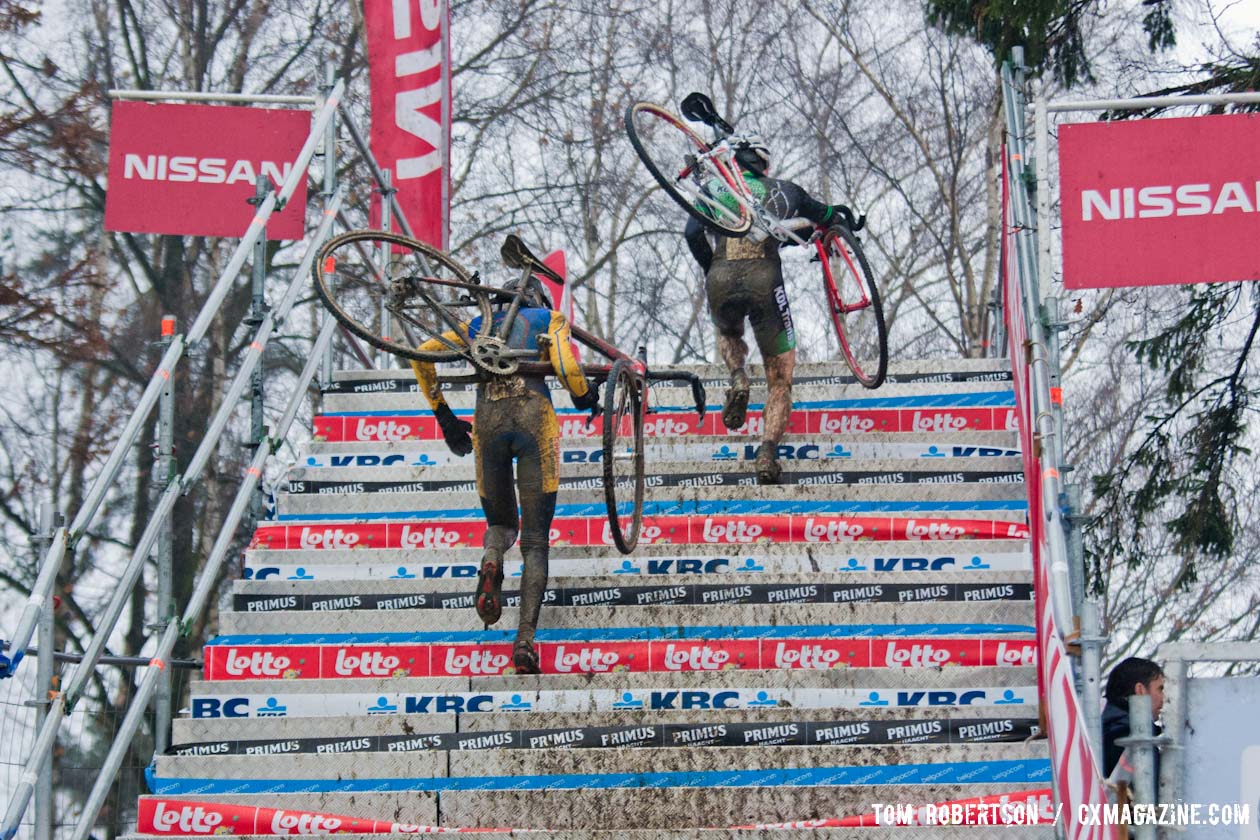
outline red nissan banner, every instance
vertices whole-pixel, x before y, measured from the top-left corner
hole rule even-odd
[[[450,110],[449,11],[446,0],[364,0],[364,10],[368,48],[372,119],[369,145],[379,165],[392,171],[392,186],[416,238],[443,250],[448,247]]]
[[[1067,289],[1260,280],[1260,188],[1260,113],[1063,125],[1059,137],[1063,267],[1063,283]]]
[[[248,201],[254,197],[258,176],[267,176],[276,190],[286,180],[311,129],[311,115],[307,111],[224,106],[170,104],[118,101],[112,107],[108,179],[105,216],[105,230],[176,235],[242,237],[247,231],[257,211]],[[266,229],[267,238],[275,240],[301,240],[305,231],[306,182],[304,177],[285,208],[270,215]]]

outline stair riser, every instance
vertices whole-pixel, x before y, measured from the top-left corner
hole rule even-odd
[[[571,731],[576,729],[629,730],[648,726],[681,728],[719,724],[760,727],[794,723],[804,727],[831,722],[848,729],[827,734],[830,742],[838,744],[859,743],[848,739],[865,737],[871,732],[882,732],[891,726],[928,721],[940,722],[943,731],[961,731],[961,727],[988,719],[1018,721],[1010,727],[1022,730],[1035,723],[1036,707],[1015,705],[997,712],[991,707],[922,707],[909,711],[892,707],[844,710],[761,707],[753,709],[706,709],[561,713],[534,712],[526,717],[514,712],[467,715],[377,715],[346,718],[328,717],[235,718],[205,719],[177,718],[173,724],[173,744],[224,742],[247,744],[261,741],[344,740],[351,738],[387,739],[416,736],[444,738],[447,733],[550,731]],[[988,731],[972,730],[956,740],[987,740],[1001,736],[1005,729],[995,728]],[[425,743],[410,745],[411,749],[431,748]],[[209,684],[197,682],[199,688],[210,688]]]
[[[837,640],[833,639],[712,641],[703,643],[673,642],[538,643],[537,649],[543,674],[599,673],[625,671],[644,673],[697,672],[727,670],[819,670],[848,667],[853,668],[1034,666],[1037,649],[1033,641],[1011,638],[961,639],[913,638],[890,640]],[[377,679],[389,677],[482,676],[512,673],[512,647],[511,643],[479,645],[218,645],[205,648],[204,675],[207,680]]]
[[[774,542],[807,544],[852,543],[869,540],[904,540],[910,543],[951,538],[959,540],[1028,539],[1024,513],[985,510],[983,518],[932,516],[930,512],[904,516],[860,515],[845,516],[813,515],[664,516],[643,518],[640,540],[646,544],[694,545],[699,544],[729,544],[755,551],[758,544]],[[391,521],[362,524],[347,522],[263,525],[256,528],[249,548],[256,550],[388,549],[393,548],[444,551],[454,548],[483,546],[485,521],[460,518],[444,519],[431,515],[424,521]],[[611,530],[606,517],[589,516],[584,518],[555,518],[549,539],[552,545],[613,545]]]
[[[829,435],[793,436],[783,439],[776,453],[781,462],[845,464],[855,459],[976,459],[976,464],[985,464],[990,457],[1007,459],[1021,455],[1015,435],[986,432],[931,435]],[[455,456],[442,441],[432,440],[369,445],[361,443],[312,443],[298,467],[365,468],[444,467],[460,464],[471,470],[471,459]],[[644,450],[647,463],[671,462],[722,463],[756,460],[760,443],[742,438],[685,439],[667,437],[646,440]],[[562,465],[602,462],[603,450],[600,441],[561,440],[560,459]]]
[[[752,575],[732,575],[733,581],[714,584],[679,583],[674,585],[636,586],[615,578],[587,578],[584,585],[549,585],[544,605],[554,607],[597,605],[620,606],[815,603],[867,603],[1031,601],[1032,585],[1027,582],[994,583],[989,581],[969,581],[965,583],[920,581],[883,584],[836,582],[815,577],[774,575],[775,582],[761,583]],[[437,579],[414,586],[391,587],[389,592],[352,588],[352,583],[293,582],[276,586],[269,581],[242,581],[232,599],[233,612],[265,612],[438,609],[465,609],[473,607],[475,595],[466,582]],[[509,581],[503,592],[505,607],[519,607],[519,591]],[[396,581],[403,585],[414,581]]]
[[[830,408],[854,410],[895,407],[939,407],[937,408],[1013,405],[1013,392],[1008,383],[978,381],[953,383],[947,390],[932,382],[894,383],[873,392],[860,386],[847,386],[807,380],[793,382],[792,396],[795,405],[808,408]],[[401,380],[397,389],[365,393],[326,393],[322,406],[325,415],[427,411],[427,404],[412,383]],[[651,386],[649,408],[667,411],[695,411],[691,388],[658,384]],[[472,387],[444,388],[444,397],[454,410],[471,409],[475,404],[475,393]],[[721,412],[723,397],[729,382],[710,380],[712,387],[706,386],[708,411]],[[761,407],[766,397],[766,385],[761,381],[752,385],[749,406]],[[561,412],[570,409],[570,401],[563,389],[551,389],[554,406]]]
[[[892,745],[853,747],[823,745],[809,746],[764,745],[759,747],[664,747],[653,750],[602,748],[584,750],[556,749],[510,750],[493,743],[493,736],[483,735],[484,747],[470,750],[405,752],[223,756],[158,756],[156,774],[164,778],[240,779],[244,778],[285,780],[485,777],[487,786],[505,784],[503,777],[576,776],[595,774],[711,773],[803,768],[869,767],[883,771],[929,764],[943,756],[952,764],[1026,762],[1029,768],[1046,763],[1036,749],[1021,743],[937,745]],[[632,782],[616,787],[636,787]],[[946,772],[942,780],[953,781]]]
[[[555,712],[610,711],[621,709],[739,709],[788,704],[793,708],[822,709],[857,709],[888,706],[903,709],[964,706],[993,708],[997,713],[1011,706],[1027,706],[1036,702],[1036,688],[1032,685],[1005,687],[978,685],[964,689],[908,689],[898,690],[829,688],[712,688],[623,691],[613,689],[542,691],[445,692],[437,694],[410,694],[394,692],[334,693],[294,693],[278,690],[274,693],[197,693],[191,700],[192,718],[243,718],[293,716],[350,716],[376,714],[450,714],[512,711],[526,713],[534,711]]]
[[[817,571],[823,574],[851,573],[864,577],[910,571],[954,573],[959,571],[1022,572],[1031,570],[1031,558],[1024,552],[917,553],[909,543],[905,552],[874,556],[831,551],[842,546],[818,546],[824,552],[816,556],[784,554],[762,557],[758,550],[742,556],[717,556],[702,553],[628,558],[580,558],[552,557],[549,561],[550,579],[617,574],[661,579],[681,575],[711,576],[738,573],[787,573]],[[444,579],[474,579],[478,572],[480,557],[479,548],[475,558],[462,563],[418,562],[416,553],[407,552],[402,564],[372,562],[372,555],[355,551],[357,563],[323,563],[318,551],[258,551],[246,556],[245,577],[254,580],[315,581]],[[522,576],[523,562],[509,557],[504,561],[505,575],[509,578]],[[849,544],[852,551],[862,550],[862,544]],[[347,552],[337,551],[330,554],[340,558]],[[403,554],[385,549],[382,553]]]
[[[993,485],[1016,488],[1016,493],[1023,493],[1023,474],[1018,464],[1006,469],[975,470],[964,459],[947,459],[948,465],[927,458],[916,461],[845,461],[843,471],[810,469],[807,462],[781,462],[782,488],[755,485],[754,461],[721,462],[697,476],[695,464],[679,463],[667,464],[653,463],[644,476],[647,488],[743,488],[745,493],[757,489],[757,493],[788,496],[790,487],[863,488],[868,493],[877,488],[882,495],[886,488],[905,486],[930,487],[946,485],[964,493]],[[285,492],[295,496],[337,496],[347,494],[395,493],[418,494],[474,492],[475,486],[463,468],[393,468],[359,469],[294,468],[289,474]],[[559,481],[559,491],[603,489],[603,475],[601,463],[567,464]],[[1013,459],[993,459],[1007,462]]]
[[[172,755],[191,756],[300,754],[396,753],[433,750],[446,751],[497,749],[635,749],[786,746],[928,744],[1021,743],[1037,731],[1034,718],[993,718],[871,721],[835,720],[814,721],[794,719],[766,722],[740,722],[721,720],[675,724],[592,725],[545,729],[531,728],[460,732],[432,731],[425,725],[409,734],[290,738],[271,736],[246,740],[181,740],[172,749]]]
[[[998,509],[1025,511],[1027,504],[1022,484],[979,483],[967,486],[934,484],[882,485],[877,487],[845,486],[791,486],[768,488],[746,485],[727,487],[675,487],[647,486],[644,496],[644,514],[655,516],[702,512],[714,515],[736,515],[771,512],[779,514],[832,513],[860,513],[879,509],[901,515],[917,510],[960,511],[962,516]],[[425,519],[432,511],[481,510],[475,487],[441,493],[408,491],[376,493],[358,492],[281,494],[277,500],[277,518],[286,521],[331,517],[370,518],[377,514]],[[604,514],[602,478],[585,480],[591,486],[560,488],[557,500],[557,517]]]
[[[932,434],[966,432],[1012,432],[1018,429],[1013,395],[1009,393],[1001,407],[954,407],[953,401],[947,401],[945,407],[848,409],[841,407],[793,410],[789,416],[787,432],[791,434],[855,435],[871,433],[913,433]],[[316,440],[325,442],[396,443],[407,441],[440,441],[443,435],[432,413],[399,413],[316,415],[313,419],[313,434]],[[764,435],[764,419],[761,409],[749,409],[745,426],[730,431],[721,420],[719,405],[714,409],[701,418],[695,411],[684,409],[654,411],[645,418],[642,432],[649,437],[676,436],[714,437],[735,434],[757,439]],[[603,418],[590,419],[587,414],[561,408],[557,410],[559,433],[565,439],[600,438],[603,432]],[[472,408],[459,408],[454,412],[470,422],[473,418]]]
[[[537,637],[543,641],[612,641],[700,639],[873,638],[884,636],[974,636],[989,633],[1032,632],[1033,607],[1029,602],[989,601],[965,605],[928,602],[823,604],[815,603],[652,605],[629,609],[595,603],[547,611]],[[361,643],[379,644],[385,635],[400,636],[396,641],[409,644],[430,643],[484,642],[515,628],[516,611],[505,611],[498,625],[488,631],[472,609],[444,611],[383,611],[365,610],[319,611],[297,617],[275,612],[221,612],[220,637],[243,643],[235,637],[273,635],[290,638],[289,644],[300,644],[299,637],[310,637],[310,644]],[[1017,628],[990,631],[987,625]]]

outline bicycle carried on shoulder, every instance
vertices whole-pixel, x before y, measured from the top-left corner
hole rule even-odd
[[[718,115],[707,95],[692,92],[680,104],[685,118],[713,127],[716,140],[707,144],[683,119],[665,108],[643,101],[628,106],[624,121],[629,139],[640,159],[665,192],[694,218],[713,231],[726,237],[743,237],[753,233],[773,237],[782,242],[814,247],[823,276],[825,298],[843,356],[858,382],[869,389],[878,388],[885,380],[888,361],[887,332],[878,288],[856,233],[865,220],[850,217],[828,227],[816,226],[807,238],[799,235],[774,216],[749,188],[732,146],[735,127]]]
[[[516,235],[508,235],[500,251],[505,264],[522,272],[514,288],[489,286],[441,250],[397,233],[375,230],[355,230],[334,237],[323,245],[313,266],[314,286],[320,299],[344,329],[373,346],[405,359],[436,363],[469,363],[473,371],[442,376],[443,381],[466,382],[516,374],[543,376],[554,374],[551,363],[538,360],[546,348],[541,336],[538,349],[512,349],[507,341],[532,276],[541,275],[562,284],[565,279],[533,254]],[[643,421],[648,408],[648,385],[661,381],[689,382],[696,409],[703,418],[707,405],[702,381],[691,372],[648,369],[643,347],[636,359],[576,325],[570,324],[572,338],[607,359],[609,364],[582,364],[584,374],[592,381],[606,383],[602,404],[591,413],[592,421],[602,412],[603,484],[611,536],[619,551],[629,554],[637,544],[642,525],[645,478]],[[480,317],[478,334],[466,342],[449,340],[447,333],[468,337],[464,325]],[[443,348],[423,351],[416,348],[430,339],[437,339]],[[496,325],[494,307],[507,304],[507,310]]]

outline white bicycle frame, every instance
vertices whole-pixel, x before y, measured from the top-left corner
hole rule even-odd
[[[735,159],[728,137],[724,137],[714,144],[707,153],[697,156],[697,161],[715,159],[735,176],[735,188],[730,190],[732,197],[749,213],[754,227],[781,242],[790,241],[802,246],[811,244],[818,235],[818,231],[814,231],[808,239],[803,239],[784,224],[785,220],[779,220],[768,212],[762,203],[749,192],[743,178],[743,170]],[[718,201],[714,201],[708,193],[679,181],[679,186],[686,189],[693,198],[727,218],[736,218],[732,212]]]

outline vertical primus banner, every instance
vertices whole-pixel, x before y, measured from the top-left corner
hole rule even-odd
[[[372,116],[370,145],[379,165],[392,171],[392,181],[401,207],[417,238],[443,250],[448,244],[450,113],[449,13],[447,0],[364,0],[368,45]]]

